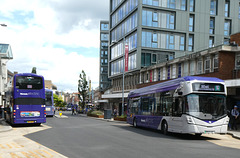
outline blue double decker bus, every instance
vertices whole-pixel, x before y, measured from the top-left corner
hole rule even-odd
[[[23,74],[18,74],[14,75],[11,88],[7,93],[7,103],[5,106],[5,116],[6,120],[12,124],[34,124],[39,125],[46,122],[45,98],[45,94],[44,77],[39,75],[28,73],[21,73]]]
[[[53,117],[55,113],[54,101],[53,96],[53,91],[49,89],[45,89],[45,99],[46,111],[46,115],[49,116]]]

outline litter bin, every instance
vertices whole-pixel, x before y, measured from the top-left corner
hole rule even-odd
[[[110,110],[104,110],[104,119],[111,119],[111,117],[112,111]]]

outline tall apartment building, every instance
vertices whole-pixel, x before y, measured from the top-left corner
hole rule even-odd
[[[112,80],[113,87],[113,91],[117,92],[121,92],[122,84],[123,60],[124,46],[125,42],[129,46],[128,63],[128,71],[125,76],[125,90],[135,89],[137,84],[142,83],[143,79],[140,74],[141,69],[160,63],[167,61],[212,47],[228,43],[231,34],[239,32],[240,18],[240,0],[154,0],[110,0],[110,23],[109,68],[109,76]]]
[[[100,63],[99,86],[100,87],[99,90],[102,91],[103,91],[110,86],[111,82],[108,77],[108,51],[109,33],[109,21],[100,21]]]

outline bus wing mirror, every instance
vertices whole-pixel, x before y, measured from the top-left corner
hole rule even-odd
[[[178,95],[182,95],[184,93],[180,91],[179,93],[178,91]]]

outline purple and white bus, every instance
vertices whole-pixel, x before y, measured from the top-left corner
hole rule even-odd
[[[135,127],[139,126],[161,130],[165,135],[167,132],[182,133],[192,133],[198,135],[205,133],[227,133],[227,130],[229,119],[226,112],[226,88],[223,80],[216,78],[206,77],[186,76],[188,77],[179,78],[149,86],[131,91],[128,96],[128,101],[127,122]]]
[[[43,76],[38,75],[29,73],[21,73],[23,74],[18,74],[14,75],[12,83],[11,91],[10,93],[9,91],[7,104],[5,106],[5,116],[6,120],[12,124],[34,124],[39,125],[46,122],[45,100],[45,91],[44,80]]]
[[[45,89],[45,99],[46,111],[46,115],[49,116],[53,117],[55,113],[55,109],[53,95],[53,91],[49,89]]]

